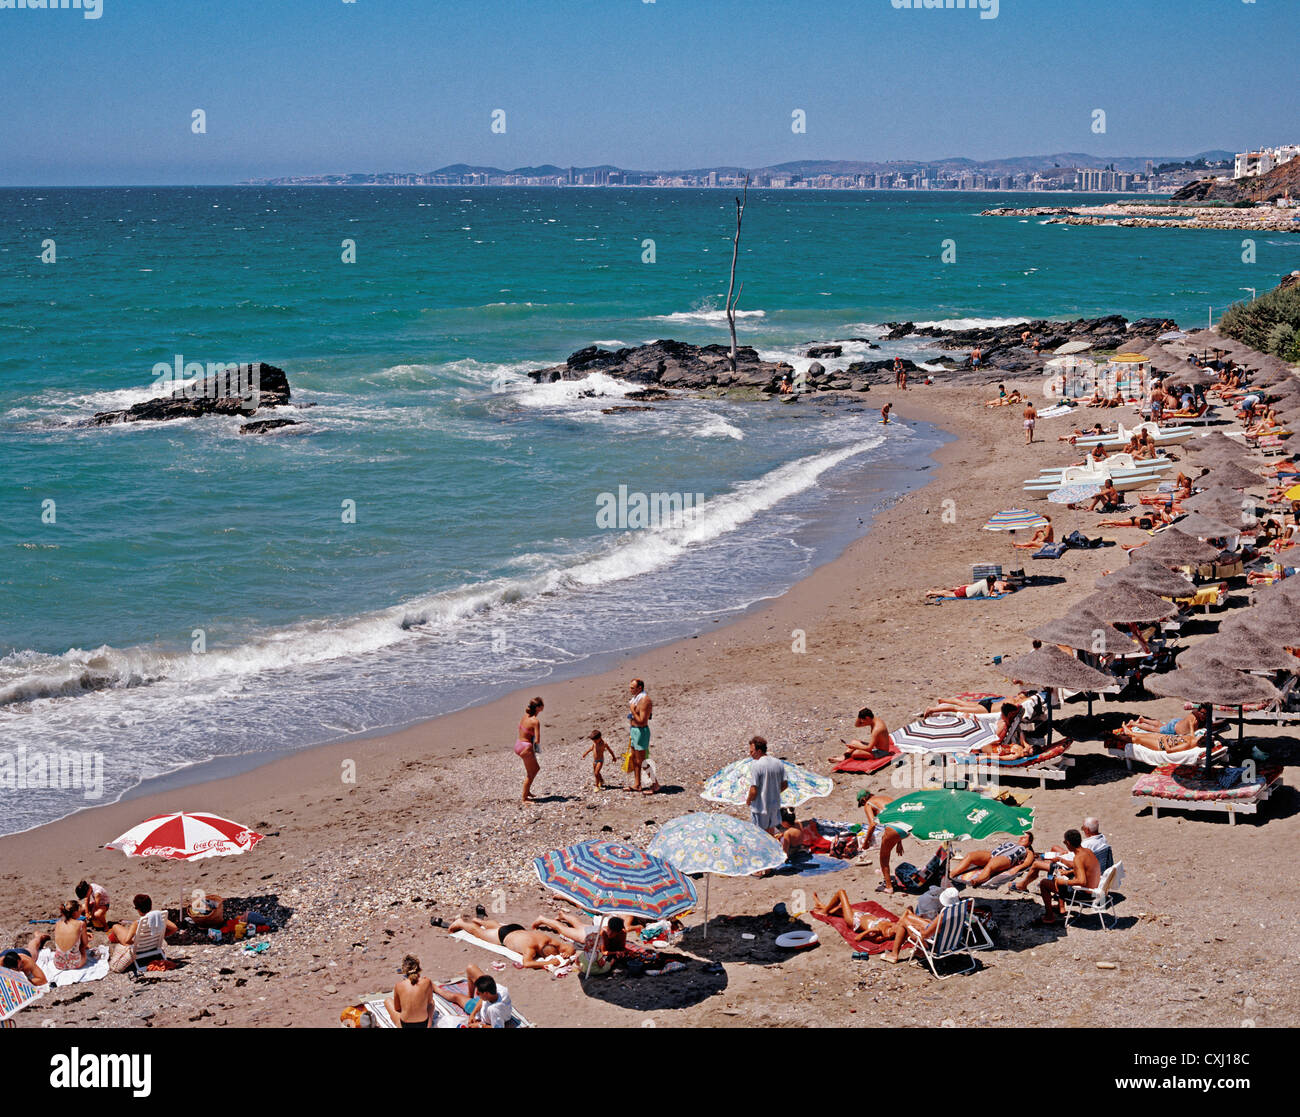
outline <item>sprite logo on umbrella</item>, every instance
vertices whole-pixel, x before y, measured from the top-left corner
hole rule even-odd
[[[976,792],[935,788],[912,792],[895,800],[877,815],[877,822],[885,827],[895,823],[900,830],[910,830],[913,837],[922,840],[944,842],[982,840],[994,834],[1021,835],[1032,829],[1034,811],[985,798]]]

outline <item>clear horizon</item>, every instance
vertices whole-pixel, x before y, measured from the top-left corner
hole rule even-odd
[[[247,179],[339,173],[420,172],[455,163],[502,167],[609,164],[633,170],[681,170],[712,166],[760,167],[801,160],[934,161],[963,157],[980,161],[1073,151],[1105,158],[1174,157],[1295,141],[1300,102],[1294,81],[1293,14],[1281,0],[1226,4],[1218,0],[1153,0],[1142,7],[1109,0],[1047,12],[1022,0],[1000,0],[996,19],[976,10],[896,10],[890,0],[830,0],[806,16],[772,0],[716,0],[703,12],[673,0],[618,0],[603,4],[543,0],[525,7],[489,0],[469,10],[404,0],[261,3],[233,0],[217,9],[172,9],[155,0],[104,0],[97,19],[81,11],[0,9],[0,61],[24,100],[0,120],[0,186],[234,184]],[[1248,58],[1252,65],[1215,73],[1214,58]],[[192,132],[193,110],[206,113],[206,133]],[[791,130],[795,110],[806,113],[806,131]],[[1105,132],[1093,131],[1097,109],[1106,112]]]

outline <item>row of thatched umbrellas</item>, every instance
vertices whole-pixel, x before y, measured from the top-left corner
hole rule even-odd
[[[1145,648],[1115,626],[1156,623],[1174,617],[1179,610],[1168,598],[1191,597],[1197,586],[1175,570],[1216,561],[1223,552],[1208,539],[1231,539],[1256,523],[1257,499],[1241,491],[1266,484],[1252,468],[1244,444],[1215,431],[1185,446],[1205,473],[1195,482],[1202,491],[1181,502],[1187,514],[1130,554],[1130,565],[1097,579],[1095,592],[1076,603],[1067,614],[1027,633],[1044,646],[1003,666],[1007,676],[1030,685],[1088,693],[1090,715],[1093,695],[1114,685],[1116,678],[1087,664],[1061,648],[1098,654],[1132,654]],[[1144,684],[1151,692],[1209,706],[1211,724],[1207,724],[1206,770],[1210,768],[1213,706],[1237,706],[1241,742],[1241,706],[1277,698],[1280,692],[1267,680],[1247,672],[1295,671],[1300,663],[1286,648],[1300,646],[1300,577],[1260,591],[1258,604],[1223,621],[1218,633],[1183,653],[1175,671],[1149,676]],[[1260,378],[1278,387],[1269,393],[1300,422],[1300,385],[1281,362],[1210,334],[1214,346],[1262,371]],[[1158,348],[1148,351],[1154,368],[1186,383],[1210,382],[1202,373]]]

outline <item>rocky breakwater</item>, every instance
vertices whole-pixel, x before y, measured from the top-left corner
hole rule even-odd
[[[924,347],[967,353],[960,363],[942,377],[946,383],[990,383],[1001,378],[1037,374],[1057,348],[1070,342],[1085,343],[1092,352],[1143,348],[1171,324],[1161,319],[1142,319],[1131,322],[1118,314],[1099,318],[1070,321],[1029,320],[1001,325],[957,330],[932,327],[917,327],[911,322],[887,323],[886,340],[925,338]],[[977,371],[972,364],[970,354],[975,348],[981,349],[981,366]]]
[[[96,413],[86,424],[97,426],[121,423],[196,418],[211,415],[250,416],[262,410],[289,404],[291,393],[287,375],[283,369],[262,362],[218,367],[210,375],[192,378],[168,394],[135,404],[126,409]],[[255,433],[297,424],[296,419],[261,420],[242,429]]]
[[[696,346],[688,343],[662,339],[639,347],[610,350],[590,346],[575,353],[563,364],[531,371],[527,375],[538,383],[584,379],[594,372],[647,386],[644,391],[631,393],[630,399],[651,399],[655,390],[676,389],[699,391],[711,389],[733,389],[777,393],[784,378],[796,379],[795,368],[786,362],[762,361],[752,347],[738,347],[736,371],[730,369],[727,345]],[[802,391],[868,391],[872,384],[893,379],[893,361],[853,362],[841,367],[828,369],[820,360],[813,360],[797,383]],[[807,355],[819,354],[831,360],[842,353],[841,345],[812,345]],[[902,362],[909,374],[925,374],[912,361]]]

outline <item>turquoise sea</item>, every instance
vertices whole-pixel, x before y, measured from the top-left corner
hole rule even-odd
[[[2,759],[20,749],[101,753],[107,801],[149,777],[218,756],[276,751],[417,720],[591,664],[594,657],[691,633],[786,587],[865,530],[872,509],[922,481],[941,431],[876,423],[877,391],[857,409],[676,399],[647,411],[606,412],[627,389],[603,377],[538,387],[522,375],[594,342],[610,347],[663,337],[721,343],[733,211],[730,192],[673,190],[190,188],[0,190],[0,830],[19,830],[91,804],[79,791],[5,791]],[[1206,314],[1300,266],[1300,239],[1259,239],[1256,264],[1242,264],[1241,233],[1069,227],[977,216],[988,205],[1051,201],[1044,196],[751,191],[741,252],[741,339],[768,356],[796,359],[809,341],[878,335],[885,320],[947,323],[1122,314],[1204,325]],[[155,395],[155,363],[265,360],[288,371],[300,428],[263,438],[238,435],[238,418],[87,428],[79,420]],[[598,501],[623,486],[632,492],[701,495],[691,522],[648,530],[602,529]],[[904,340],[869,355],[935,357]],[[940,262],[945,239],[956,241],[956,263]],[[862,342],[846,345],[845,359],[869,356]],[[342,263],[343,241],[355,241],[356,263]],[[40,261],[44,241],[55,241],[56,263]]]

